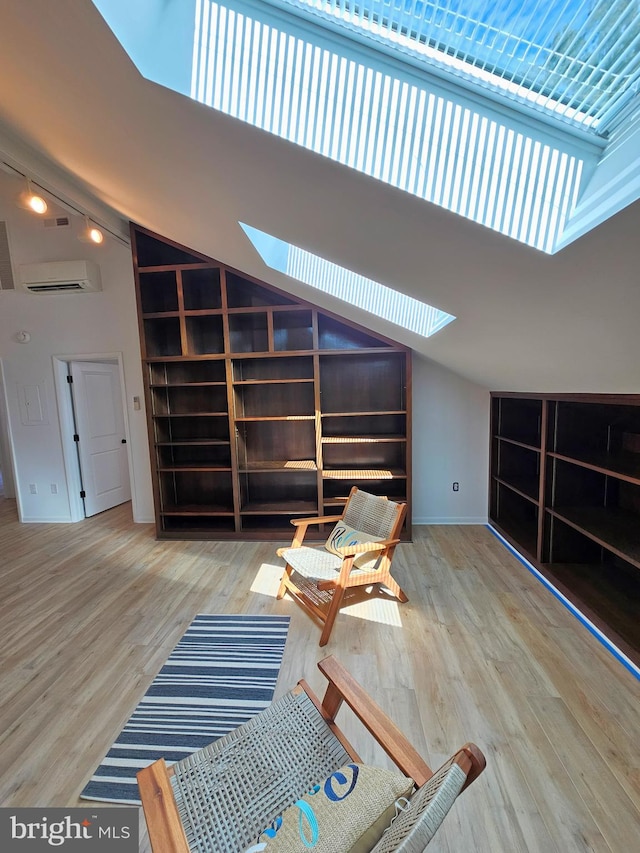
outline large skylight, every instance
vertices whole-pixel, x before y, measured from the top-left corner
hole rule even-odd
[[[469,80],[500,91],[523,104],[529,104],[554,116],[604,134],[637,93],[640,85],[640,5],[637,0],[509,0],[505,2],[481,0],[321,0],[269,0],[274,3],[293,9],[304,9],[328,20],[409,53],[436,67],[440,66]]]
[[[545,252],[551,253],[635,198],[635,179],[615,183],[615,174],[640,174],[637,140],[640,136],[640,0],[357,0],[145,0],[133,15],[130,0],[94,0],[144,75],[202,103]],[[610,202],[602,206],[602,177],[614,186]]]
[[[452,315],[347,269],[244,223],[239,223],[267,266],[293,277],[306,284],[330,294],[348,303],[422,336],[429,337],[456,318]]]
[[[326,31],[308,29],[294,16],[276,15],[266,3],[197,0],[191,96],[199,101],[542,250],[550,253],[576,199],[584,164],[572,146],[474,106],[473,100],[465,101],[437,91],[409,66],[393,66],[377,54],[345,41],[327,42]]]

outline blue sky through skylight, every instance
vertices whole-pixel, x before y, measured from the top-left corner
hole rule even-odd
[[[239,223],[267,266],[292,277],[421,336],[429,337],[455,319],[453,315],[401,293],[387,286],[367,278],[325,259],[244,223]]]

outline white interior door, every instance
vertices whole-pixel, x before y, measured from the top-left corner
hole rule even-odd
[[[78,449],[84,495],[85,513],[87,517],[103,511],[131,499],[131,495],[119,369],[117,364],[80,362],[70,362],[71,384],[78,439]]]

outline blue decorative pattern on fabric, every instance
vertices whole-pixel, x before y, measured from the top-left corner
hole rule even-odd
[[[338,802],[346,798],[353,790],[357,782],[359,771],[357,764],[350,764],[346,766],[353,771],[351,782],[347,791],[340,796],[333,790],[332,781],[334,779],[341,785],[346,785],[349,781],[345,773],[340,770],[336,771],[328,777],[324,784],[324,792],[328,799]]]
[[[322,783],[314,785],[310,792],[297,800],[261,834],[257,844],[249,848],[245,853],[300,853],[311,848],[318,853],[363,853],[375,845],[395,814],[397,798],[410,795],[414,782],[397,772],[350,763],[332,772]]]

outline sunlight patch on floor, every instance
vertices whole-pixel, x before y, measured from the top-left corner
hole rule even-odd
[[[251,586],[250,591],[256,593],[273,597],[276,596],[279,585],[283,572],[283,566],[279,566],[267,563],[262,563],[257,573]]]
[[[353,617],[395,627],[402,627],[402,623],[398,603],[389,593],[388,599],[382,592],[381,596],[374,597],[367,601],[357,602],[342,608],[340,613]],[[275,597],[279,586],[283,571],[283,567],[267,563],[262,563],[249,590],[258,594]]]
[[[391,598],[388,599],[375,597],[370,600],[356,603],[342,608],[340,613],[342,614],[394,627],[402,627],[402,623],[398,603],[395,599]]]

